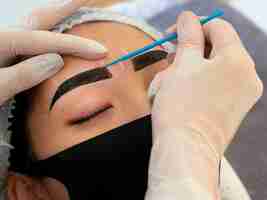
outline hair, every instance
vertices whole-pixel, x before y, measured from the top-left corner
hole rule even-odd
[[[15,148],[11,150],[10,159],[9,157],[10,165],[10,170],[21,173],[26,174],[26,172],[29,166],[31,161],[33,161],[33,157],[31,151],[31,146],[28,139],[27,126],[27,116],[30,104],[29,102],[29,98],[27,96],[28,92],[26,91],[15,96],[15,105],[11,112],[13,116],[13,117],[8,120],[11,122],[11,127],[10,125],[9,130],[12,132],[10,141],[11,145],[15,147]]]

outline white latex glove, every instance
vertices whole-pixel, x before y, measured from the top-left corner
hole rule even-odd
[[[198,200],[219,199],[218,186],[218,174],[219,162],[225,150],[235,134],[240,124],[248,112],[261,96],[263,91],[263,85],[256,72],[254,63],[242,44],[237,33],[229,23],[218,19],[212,21],[203,27],[200,25],[198,17],[189,12],[185,12],[178,19],[178,30],[179,41],[175,59],[171,67],[157,75],[150,86],[149,93],[150,98],[154,99],[152,111],[153,131],[153,145],[150,163],[148,189],[145,200],[167,200],[177,199]],[[211,43],[213,48],[208,59],[204,58],[205,41],[204,36]]]
[[[95,41],[82,38],[65,34],[61,34],[43,31],[32,31],[35,30],[48,30],[56,24],[60,22],[63,18],[72,14],[80,7],[88,1],[86,0],[74,0],[70,1],[62,0],[56,0],[57,3],[51,4],[46,7],[35,10],[31,15],[25,19],[21,26],[15,29],[0,29],[0,106],[16,94],[32,87],[38,84],[42,81],[52,76],[62,68],[64,63],[61,57],[58,53],[63,54],[69,54],[82,57],[88,59],[96,59],[104,57],[106,54],[106,49],[102,45]],[[0,131],[0,199],[4,199],[4,192],[3,192],[9,164],[8,160],[10,148],[4,132]],[[16,56],[27,56],[40,55],[17,64],[14,63]],[[6,115],[5,111],[2,115]]]
[[[15,30],[13,29],[0,29],[0,68],[0,92],[0,105],[16,94],[22,91],[30,88],[38,84],[42,81],[50,77],[62,68],[63,64],[62,58],[56,53],[65,54],[69,54],[89,59],[98,59],[104,57],[106,53],[106,49],[102,45],[95,41],[75,36],[44,31],[33,31],[30,29],[40,29],[47,30],[52,27],[65,17],[73,13],[80,7],[88,1],[84,0],[76,0],[68,1],[64,0],[60,1],[57,0],[52,6],[50,5],[44,8],[37,9],[28,17],[22,27]],[[11,66],[16,56],[26,56],[39,55],[18,64]]]

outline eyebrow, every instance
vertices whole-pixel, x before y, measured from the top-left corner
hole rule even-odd
[[[61,97],[66,93],[80,86],[96,82],[103,80],[112,78],[112,75],[107,68],[101,67],[102,68],[97,68],[83,72],[74,76],[67,80],[62,83],[58,88],[52,100],[49,110],[51,111],[52,108],[57,100]]]
[[[132,59],[132,61],[134,65],[135,71],[138,71],[143,69],[148,66],[158,62],[162,60],[167,58],[168,54],[166,51],[160,50],[153,50],[141,55],[136,57]]]
[[[100,67],[80,73],[64,81],[58,88],[55,93],[55,94],[52,99],[49,109],[51,111],[53,107],[57,100],[63,96],[63,95],[80,86],[112,78],[112,74],[111,73],[107,68],[103,67]],[[137,71],[144,69],[146,67],[166,58],[167,58],[168,53],[162,50],[152,50],[143,54],[132,59],[133,67],[134,65],[134,70]]]

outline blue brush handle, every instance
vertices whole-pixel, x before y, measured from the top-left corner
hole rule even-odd
[[[163,38],[156,41],[144,47],[137,50],[131,52],[123,56],[109,64],[106,66],[108,67],[112,65],[116,64],[120,62],[125,61],[132,58],[144,53],[145,52],[158,46],[161,45],[166,42],[172,41],[177,39],[177,33],[175,32],[176,33],[172,33]],[[205,18],[200,20],[201,25],[203,25],[207,23],[215,18],[222,16],[225,13],[221,10],[217,9],[209,16]]]

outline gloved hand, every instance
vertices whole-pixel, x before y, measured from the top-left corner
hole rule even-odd
[[[58,53],[63,54],[69,54],[82,57],[88,59],[97,59],[105,56],[107,50],[102,45],[95,41],[82,38],[65,34],[61,34],[43,31],[32,31],[35,30],[48,30],[56,24],[60,22],[63,18],[70,15],[87,2],[87,0],[76,0],[68,1],[64,0],[58,1],[58,0],[46,7],[35,10],[27,17],[23,21],[20,27],[16,27],[16,29],[0,29],[0,100],[1,112],[0,119],[1,119],[0,128],[0,200],[4,194],[3,190],[5,185],[5,181],[9,164],[8,160],[10,148],[8,140],[9,136],[6,129],[8,124],[5,106],[1,106],[10,98],[22,91],[30,88],[38,84],[42,81],[52,76],[63,67],[63,61],[61,57]],[[16,57],[21,55],[25,56],[40,55],[17,64],[14,62]]]
[[[47,30],[56,24],[65,17],[73,13],[80,7],[88,1],[84,0],[77,0],[69,1],[61,0],[48,7],[35,10],[30,16],[26,18],[21,28],[15,29],[0,29],[0,68],[0,88],[1,92],[0,97],[0,105],[16,94],[22,91],[30,88],[38,84],[42,81],[53,75],[63,67],[63,59],[56,53],[65,54],[69,54],[82,57],[88,59],[98,59],[104,57],[106,53],[106,49],[102,45],[95,41],[86,39],[71,35],[48,32],[44,31],[33,31],[33,29],[40,29]],[[20,63],[10,66],[16,57],[21,55],[25,56],[40,55]]]
[[[153,145],[150,163],[149,182],[146,200],[165,199],[219,199],[218,188],[218,174],[219,162],[225,150],[235,134],[240,124],[248,112],[261,96],[263,91],[263,85],[256,72],[254,63],[242,44],[237,33],[229,23],[218,19],[212,21],[202,27],[199,22],[199,18],[190,12],[185,12],[179,17],[177,22],[178,42],[177,52],[173,64],[166,70],[158,74],[150,85],[149,95],[153,102],[152,112],[153,130]],[[205,37],[212,46],[212,50],[208,58],[204,58],[205,44]]]

